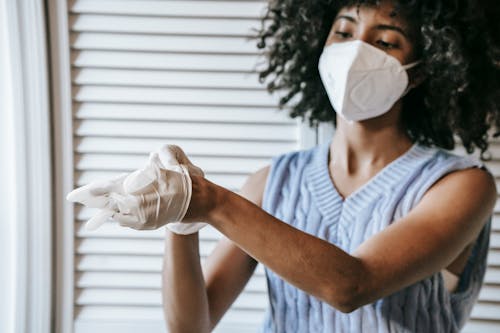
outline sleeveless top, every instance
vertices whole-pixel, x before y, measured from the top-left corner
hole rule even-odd
[[[365,184],[343,200],[337,191],[330,177],[328,168],[330,141],[308,149],[292,151],[273,157],[263,196],[262,209],[291,226],[334,244],[348,253],[352,253],[361,243],[407,214],[421,199],[425,193],[437,180],[452,171],[472,167],[480,167],[491,173],[480,161],[469,156],[459,156],[440,148],[428,147],[416,143],[402,155],[387,165]],[[458,332],[465,324],[477,299],[485,274],[492,216],[490,215],[476,241],[454,292],[449,292],[445,287],[441,272],[436,273],[393,294],[361,307],[350,313],[343,313],[288,283],[270,269],[265,267],[268,290],[269,305],[260,331],[281,333],[322,332],[350,333],[363,332],[437,332],[441,333]]]

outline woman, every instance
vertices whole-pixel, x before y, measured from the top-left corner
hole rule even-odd
[[[481,2],[433,1],[271,1],[266,18],[270,24],[260,32],[261,48],[268,47],[269,66],[260,76],[276,75],[267,89],[287,89],[291,92],[280,102],[283,106],[300,91],[302,95],[292,110],[291,117],[308,115],[310,122],[333,121],[337,127],[331,141],[309,150],[295,151],[275,157],[269,165],[250,176],[242,188],[239,196],[193,174],[193,197],[183,222],[206,221],[225,235],[208,259],[202,273],[198,255],[198,235],[177,235],[168,231],[166,238],[163,279],[163,294],[165,314],[171,332],[205,332],[213,328],[242,290],[259,262],[265,264],[269,290],[270,307],[262,327],[263,332],[455,332],[462,328],[469,316],[484,277],[491,217],[497,194],[493,177],[479,161],[454,155],[442,149],[454,149],[454,135],[459,137],[469,153],[477,146],[484,154],[488,147],[487,131],[492,121],[498,126],[498,46],[493,38],[495,31],[485,12],[498,10]],[[407,67],[408,83],[400,89],[405,80],[401,73],[377,76],[388,63],[393,70],[394,60]],[[371,95],[370,88],[385,96],[398,89],[394,104],[388,108]],[[269,37],[275,38],[273,44],[265,45]],[[353,75],[361,71],[364,77]]]
[[[460,138],[468,153],[479,147],[482,158],[488,147],[488,130],[492,124],[499,125],[498,50],[496,22],[498,6],[479,1],[323,1],[271,1],[258,47],[268,47],[269,65],[260,78],[275,74],[267,90],[288,89],[289,93],[279,104],[284,105],[300,92],[300,97],[290,116],[308,117],[312,126],[322,121],[335,123],[336,131],[330,141],[308,150],[293,151],[274,157],[269,165],[250,176],[238,195],[204,179],[202,170],[190,164],[180,148],[171,155],[152,154],[147,168],[103,183],[92,184],[72,192],[68,199],[103,209],[89,223],[95,227],[110,216],[131,228],[156,228],[166,223],[182,220],[180,227],[203,227],[194,221],[206,221],[225,235],[207,261],[202,273],[199,259],[198,232],[183,235],[168,231],[166,236],[163,277],[164,310],[170,332],[208,332],[215,326],[250,279],[258,261],[266,267],[270,306],[261,329],[265,332],[458,332],[468,319],[484,278],[492,213],[497,194],[494,178],[479,160],[455,155],[445,150],[454,148],[454,136]],[[162,168],[171,163],[177,171]]]

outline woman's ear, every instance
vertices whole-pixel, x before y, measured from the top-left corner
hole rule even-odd
[[[409,82],[409,89],[413,89],[419,86],[427,77],[427,76],[422,69],[422,65],[420,62],[418,65],[408,70]]]

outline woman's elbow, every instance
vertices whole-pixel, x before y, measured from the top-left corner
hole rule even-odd
[[[350,313],[358,309],[366,303],[365,281],[366,277],[360,270],[351,276],[341,287],[338,282],[333,281],[324,289],[326,290],[324,300],[331,306],[344,313]]]
[[[329,305],[344,313],[350,313],[356,310],[361,307],[363,303],[360,301],[360,297],[359,288],[355,285],[353,285],[352,288],[347,288],[340,293],[337,289],[329,294],[331,295],[326,301]]]
[[[347,302],[342,304],[341,304],[336,308],[340,311],[347,314],[352,312],[356,310],[362,306],[358,304],[360,303],[354,302]]]

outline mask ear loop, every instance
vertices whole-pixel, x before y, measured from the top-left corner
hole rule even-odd
[[[416,66],[421,63],[421,60],[418,60],[414,62],[409,64],[403,65],[402,68],[406,71]],[[406,89],[402,95],[401,98],[402,98],[407,95],[408,92],[413,88],[408,84],[407,88]]]

